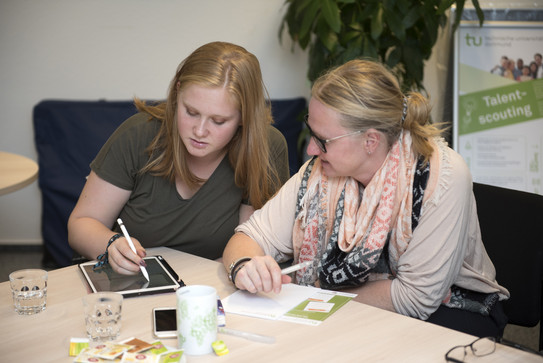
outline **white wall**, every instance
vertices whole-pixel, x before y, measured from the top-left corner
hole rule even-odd
[[[290,40],[285,38],[282,47],[278,40],[278,35],[284,0],[56,0],[1,0],[0,6],[0,85],[2,92],[0,99],[0,150],[21,154],[37,161],[33,138],[32,109],[40,100],[53,98],[94,100],[101,98],[112,100],[128,100],[136,95],[142,98],[157,99],[164,98],[170,81],[179,62],[197,47],[210,41],[219,40],[234,42],[254,53],[260,60],[265,82],[272,98],[283,98],[309,95],[306,80],[306,57],[299,49],[292,53]],[[41,196],[36,182],[30,186],[8,195],[0,196],[0,243],[40,243]]]
[[[112,100],[127,100],[136,95],[141,98],[156,99],[165,97],[168,84],[179,62],[198,46],[213,40],[229,41],[244,46],[260,59],[265,83],[272,98],[308,97],[309,91],[306,79],[306,55],[297,48],[292,54],[290,40],[286,37],[279,44],[278,31],[283,11],[284,0],[24,0],[0,0],[0,111],[0,150],[21,154],[37,161],[33,138],[32,107],[44,99],[95,100],[101,98]],[[41,209],[41,196],[36,183],[11,194],[0,196],[0,244],[26,244],[41,243],[40,221]],[[426,81],[429,91],[437,90],[444,72],[433,59],[429,66],[430,75]]]

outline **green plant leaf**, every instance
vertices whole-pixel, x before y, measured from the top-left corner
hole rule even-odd
[[[309,0],[287,0],[284,4],[289,4],[282,20],[278,35],[281,43],[284,29],[285,25],[289,35],[294,44],[299,41],[299,22],[297,18],[297,10],[299,6],[305,7],[304,1],[305,2]]]
[[[302,37],[303,38],[298,37],[296,38],[301,49],[305,50],[310,43],[311,39],[311,34],[307,32],[306,36]]]
[[[351,29],[355,30],[360,32],[363,31],[362,25],[358,22],[351,22],[348,27]]]
[[[330,28],[336,33],[339,33],[341,29],[340,12],[338,5],[332,0],[321,0],[321,12]]]
[[[454,0],[445,0],[440,2],[436,12],[437,15],[442,15],[456,2],[458,1]],[[462,1],[464,0],[459,0]]]
[[[321,34],[321,40],[324,45],[328,50],[329,52],[333,53],[339,44],[338,41],[337,34],[331,31],[329,31],[325,34]]]
[[[371,23],[371,36],[374,40],[378,39],[381,34],[382,34],[383,28],[383,7],[379,6],[376,10],[375,16],[372,18]]]
[[[424,61],[423,58],[418,50],[417,44],[413,42],[408,42],[410,43],[406,43],[402,50],[403,55],[402,60],[405,65],[405,69],[407,74],[409,74],[412,79],[417,80],[413,82],[415,82],[418,87],[418,83],[422,84],[423,76]]]
[[[463,10],[464,6],[464,0],[460,0],[462,1],[458,1],[457,4],[455,11],[455,17],[453,25],[453,31],[457,31],[456,30],[460,23]]]
[[[362,38],[360,34],[358,34],[358,37],[354,38],[344,50],[341,55],[338,64],[342,64],[353,59],[360,57],[362,49]]]
[[[403,16],[402,22],[405,29],[411,28],[420,18],[421,16],[419,10],[419,8],[415,5],[409,10],[408,11],[404,17]]]
[[[419,6],[417,1],[407,0],[396,0],[392,5],[392,7],[396,7],[397,11],[401,14],[407,14],[411,8]]]
[[[286,12],[281,23],[280,36],[286,28],[294,44],[299,44],[302,49],[309,48],[309,62],[308,77],[311,82],[330,66],[341,64],[353,58],[366,57],[384,62],[398,74],[403,87],[415,87],[421,89],[424,65],[424,60],[428,59],[437,40],[439,29],[445,25],[448,18],[448,11],[453,5],[457,9],[452,22],[454,30],[459,24],[466,0],[285,0]],[[479,0],[472,0],[481,24],[484,19],[484,14],[480,7]]]
[[[485,18],[484,13],[481,8],[479,2],[479,0],[472,0],[472,2],[476,10],[477,16],[478,14],[479,23],[481,27],[483,26],[484,18]]]
[[[431,45],[432,46],[434,45],[437,39],[439,26],[439,19],[437,16],[433,15],[427,13],[427,14],[424,15],[424,22],[426,29],[425,28],[425,33],[424,35],[428,37],[428,41]]]
[[[308,35],[311,29],[316,18],[316,14],[320,9],[319,2],[308,0],[312,2],[307,8],[306,12],[302,15],[301,24],[299,32],[299,37],[302,38]]]
[[[322,73],[328,69],[331,65],[327,60],[329,53],[322,43],[317,39],[313,45],[310,49],[309,56],[309,63],[308,72],[307,76],[312,84]]]
[[[368,36],[364,37],[362,41],[363,46],[363,50],[362,55],[366,57],[369,57],[375,59],[379,59],[379,55],[378,54],[377,49]]]
[[[293,4],[292,6],[295,10],[295,16],[297,19],[301,16],[304,16],[304,12],[308,11],[306,9],[310,4],[315,3],[313,0],[295,0],[291,2],[295,2],[299,5],[295,5]]]
[[[329,52],[334,52],[334,50],[338,45],[338,37],[336,33],[329,27],[327,21],[321,17],[321,18],[317,19],[314,29],[315,34],[320,42],[324,45]]]
[[[405,41],[406,35],[405,29],[402,20],[400,16],[396,11],[387,9],[385,7],[384,16],[390,29],[400,41]]]
[[[340,34],[339,40],[340,44],[346,44],[350,42],[353,39],[360,37],[360,31],[352,30],[354,31],[345,32]]]
[[[287,8],[287,10],[284,15],[282,19],[280,28],[279,29],[278,35],[280,43],[282,43],[282,34],[283,36],[284,27],[287,26],[291,39],[294,40],[294,36],[292,32],[290,30],[290,25],[294,16],[294,8],[291,3]],[[285,4],[290,2],[287,0]]]
[[[355,19],[360,22],[363,22],[367,20],[371,20],[377,10],[378,7],[380,7],[380,3],[378,1],[374,1],[372,2],[364,2],[363,4],[360,2],[361,7],[359,8],[359,12],[357,16],[355,16]]]

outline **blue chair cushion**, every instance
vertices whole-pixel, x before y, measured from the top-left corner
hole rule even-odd
[[[38,181],[42,196],[42,234],[44,246],[44,262],[55,267],[67,266],[71,264],[74,253],[68,245],[67,234],[67,221],[77,201],[90,169],[89,165],[108,138],[121,123],[137,111],[132,101],[86,101],[44,100],[35,106],[33,112],[33,120],[39,168],[39,177]],[[302,126],[299,120],[306,107],[306,101],[303,97],[294,99],[271,100],[272,110],[276,127],[285,135],[289,150],[289,166],[292,175],[301,165],[301,159],[297,150],[297,142]]]

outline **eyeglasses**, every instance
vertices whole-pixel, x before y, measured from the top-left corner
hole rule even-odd
[[[445,354],[445,358],[447,362],[451,362],[462,363],[467,354],[468,348],[470,348],[473,355],[477,357],[480,357],[488,355],[494,352],[496,346],[496,342],[495,338],[491,337],[483,337],[485,338],[480,338],[467,345],[456,346],[452,348]]]
[[[453,347],[444,355],[447,362],[463,363],[469,347],[474,357],[482,357],[491,354],[495,351],[496,345],[496,338],[492,337],[485,337],[477,339],[468,345],[462,345]],[[538,355],[543,356],[543,354],[530,348],[502,338],[498,338],[498,343]]]
[[[344,137],[350,136],[362,133],[362,131],[361,130],[342,135],[333,138],[327,139],[322,139],[316,136],[310,127],[308,123],[308,115],[306,115],[304,121],[307,128],[311,137],[313,138],[316,144],[323,153],[327,152],[326,148],[326,144]]]

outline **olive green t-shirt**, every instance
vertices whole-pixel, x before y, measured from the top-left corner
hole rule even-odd
[[[149,120],[149,114],[138,113],[125,121],[110,137],[91,164],[91,169],[102,179],[118,187],[131,191],[130,197],[119,216],[123,221],[131,235],[138,239],[145,248],[164,246],[207,258],[214,259],[221,257],[223,250],[239,221],[239,209],[242,202],[242,190],[235,185],[234,173],[226,155],[208,180],[204,183],[194,196],[189,199],[182,198],[177,191],[175,185],[162,177],[138,173],[148,160],[148,155],[145,150],[155,136],[160,126],[160,122],[156,120]],[[282,184],[289,178],[287,145],[282,133],[270,125],[268,136],[272,163],[276,168]]]

